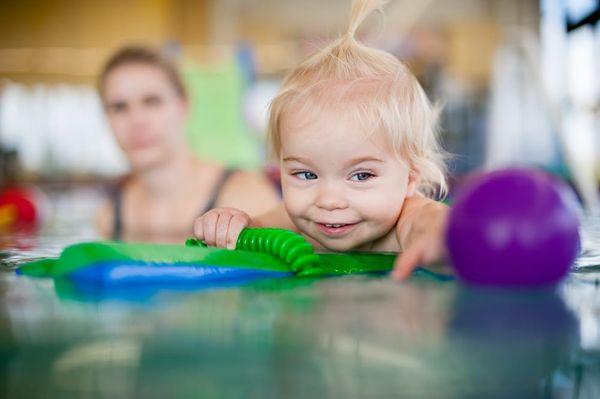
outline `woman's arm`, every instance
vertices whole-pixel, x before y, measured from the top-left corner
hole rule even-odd
[[[114,206],[111,202],[107,202],[100,207],[95,216],[95,226],[97,231],[101,237],[107,239],[111,237],[113,233],[114,223]]]

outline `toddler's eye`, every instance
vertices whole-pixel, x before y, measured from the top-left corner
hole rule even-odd
[[[303,172],[299,172],[292,174],[301,180],[312,180],[317,179],[317,175],[316,174],[312,172],[305,171]]]
[[[351,176],[351,180],[356,181],[364,181],[369,179],[372,177],[374,177],[374,174],[367,172],[359,172],[357,173],[356,173]]]

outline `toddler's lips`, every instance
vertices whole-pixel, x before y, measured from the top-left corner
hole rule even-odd
[[[325,234],[329,236],[340,236],[345,234],[351,231],[358,223],[340,224],[332,224],[320,223],[316,222],[318,229]]]

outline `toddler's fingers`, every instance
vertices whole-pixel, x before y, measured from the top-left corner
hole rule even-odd
[[[203,224],[203,220],[202,217],[199,217],[195,219],[193,227],[194,236],[198,239],[202,241],[204,240]]]
[[[233,216],[229,224],[229,229],[227,233],[227,240],[226,245],[228,249],[235,249],[239,235],[244,228],[248,226],[249,222],[248,217],[244,214],[238,214]]]
[[[396,258],[395,264],[392,273],[392,278],[399,281],[404,281],[410,276],[412,272],[418,265],[421,260],[422,256],[421,246],[411,246]]]
[[[216,241],[216,226],[218,219],[218,213],[214,212],[207,212],[202,218],[202,227],[204,238],[205,243],[210,246],[214,246]]]
[[[216,225],[215,242],[215,246],[219,248],[225,248],[227,244],[227,238],[229,226],[230,222],[231,222],[232,216],[229,212],[223,212],[218,215],[218,219]]]

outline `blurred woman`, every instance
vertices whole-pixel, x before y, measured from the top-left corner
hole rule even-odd
[[[267,179],[254,173],[227,168],[217,163],[195,157],[187,147],[184,131],[189,110],[189,103],[184,84],[175,66],[156,51],[143,47],[128,47],[119,51],[111,57],[100,74],[98,87],[106,114],[117,143],[124,153],[130,167],[130,172],[112,191],[110,200],[100,211],[97,219],[101,234],[114,239],[150,241],[180,241],[191,235],[194,218],[214,207],[237,207],[255,215],[271,209],[278,201],[276,191]]]

